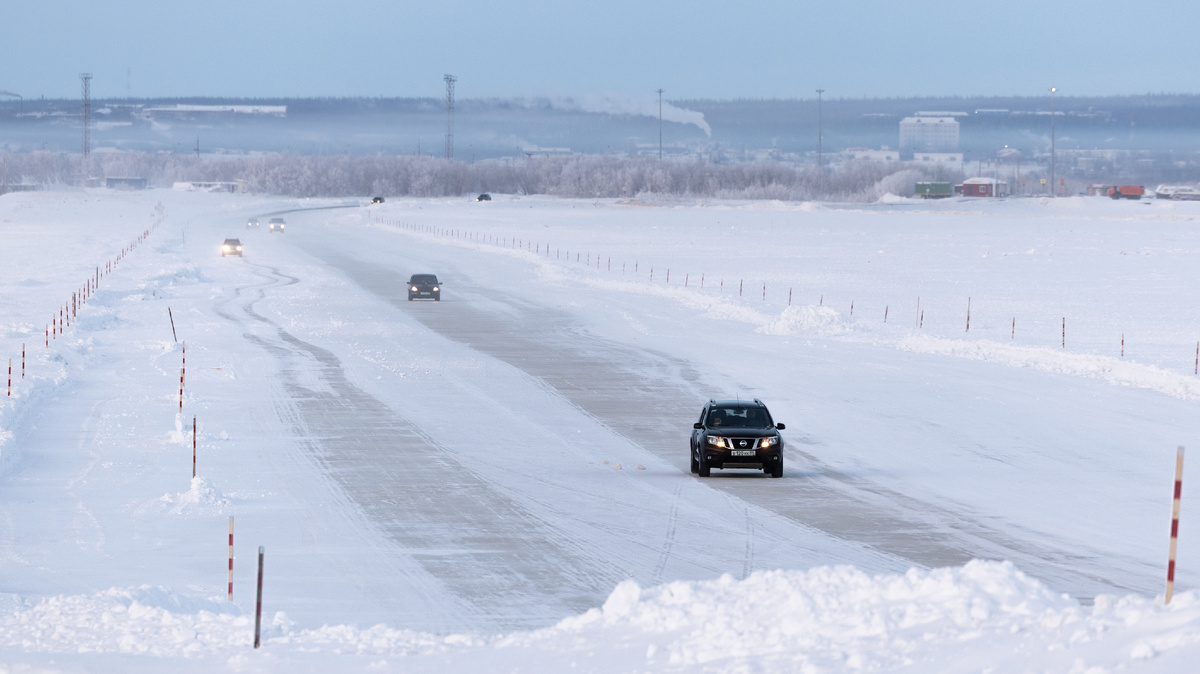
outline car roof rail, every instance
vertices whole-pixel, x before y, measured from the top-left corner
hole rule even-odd
[[[753,401],[759,405],[765,407],[764,403],[759,399],[758,398],[754,398]]]

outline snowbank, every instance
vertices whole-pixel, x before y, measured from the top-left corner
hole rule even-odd
[[[422,657],[437,654],[441,663],[481,663],[527,651],[522,660],[533,664],[535,653],[548,657],[602,649],[619,655],[611,660],[591,663],[584,671],[623,671],[633,654],[650,671],[828,671],[889,671],[913,667],[920,671],[1057,668],[1059,661],[1111,670],[1174,655],[1195,654],[1200,643],[1200,597],[1194,591],[1177,595],[1171,607],[1163,607],[1160,599],[1100,596],[1090,608],[1052,591],[1006,562],[973,561],[961,567],[872,576],[852,567],[821,567],[806,571],[763,571],[739,581],[727,575],[715,580],[671,583],[644,589],[631,580],[618,585],[603,605],[542,630],[487,637],[476,635],[438,636],[379,625],[364,629],[349,624],[297,630],[283,612],[265,620],[264,649],[278,653],[351,654],[415,658],[420,669]],[[0,644],[9,649],[54,653],[133,653],[184,657],[233,655],[252,643],[253,618],[218,600],[191,600],[162,589],[146,587],[113,589],[91,595],[54,597],[0,616]],[[531,665],[526,671],[552,671]]]

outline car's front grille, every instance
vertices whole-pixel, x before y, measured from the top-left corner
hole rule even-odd
[[[752,449],[756,448],[759,439],[755,437],[734,437],[729,439],[731,445],[731,449],[739,450]]]

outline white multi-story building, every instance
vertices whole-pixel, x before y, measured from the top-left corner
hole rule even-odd
[[[954,170],[962,170],[964,165],[964,158],[963,153],[949,152],[918,152],[913,153],[912,161],[918,163],[936,167],[942,167]]]
[[[900,154],[897,150],[889,149],[886,146],[879,150],[873,150],[866,148],[847,148],[844,152],[844,156],[850,160],[863,160],[879,162],[896,162],[900,161]]]
[[[918,116],[903,119],[899,125],[901,151],[920,152],[952,152],[958,150],[959,138],[959,122],[951,116],[937,117]]]

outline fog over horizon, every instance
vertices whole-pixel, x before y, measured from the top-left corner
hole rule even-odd
[[[126,0],[117,8],[70,0],[7,7],[0,39],[0,153],[83,152],[82,73],[88,73],[92,112],[87,126],[90,151],[219,156],[258,154],[449,157],[462,162],[582,155],[703,161],[718,164],[777,162],[802,171],[830,161],[913,159],[913,150],[948,152],[957,173],[998,176],[1012,164],[1012,180],[1042,170],[1077,181],[1196,181],[1200,176],[1200,90],[1186,74],[1200,69],[1189,28],[1200,20],[1200,5],[1172,0],[1130,10],[1114,0],[1099,0],[1082,7],[1019,0],[983,10],[945,1],[912,5],[751,2],[734,6],[712,0],[559,4],[525,0],[500,5],[454,0],[435,5],[348,0],[334,7],[310,2],[212,0],[202,5],[162,5],[145,0]],[[904,143],[899,124],[919,112],[953,112],[961,130],[952,143],[921,148]],[[452,142],[447,143],[447,74],[455,76]],[[246,104],[278,108],[222,111],[185,106]]]

